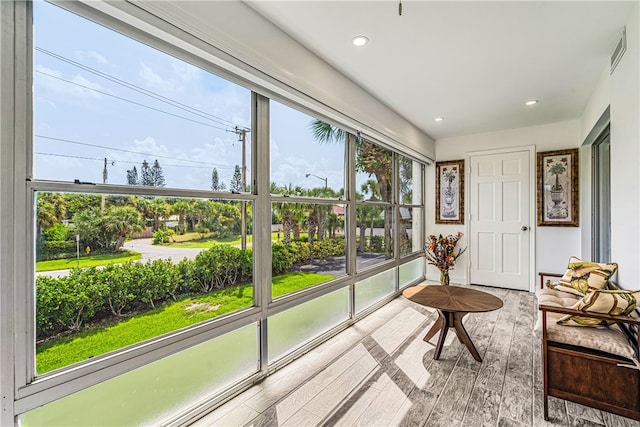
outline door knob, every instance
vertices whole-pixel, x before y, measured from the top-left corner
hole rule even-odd
[[[522,226],[521,229],[523,231],[527,231],[528,229],[528,227],[526,226]]]

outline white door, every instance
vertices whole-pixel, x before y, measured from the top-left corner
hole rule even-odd
[[[469,185],[470,219],[469,257],[470,261],[470,283],[522,290],[529,290],[531,277],[530,269],[531,217],[530,162],[531,150],[474,155],[470,156],[470,181]]]

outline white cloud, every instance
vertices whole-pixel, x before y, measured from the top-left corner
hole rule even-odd
[[[51,69],[41,65],[36,65],[34,69],[38,72],[35,75],[35,81],[36,85],[61,95],[84,98],[101,99],[103,95],[91,89],[106,91],[100,84],[93,82],[78,74],[70,77],[64,76],[62,72],[57,70]]]
[[[156,90],[160,90],[166,92],[176,92],[180,89],[175,82],[168,79],[164,79],[151,68],[144,63],[140,63],[140,69],[138,75],[145,84],[150,87]]]
[[[143,153],[147,153],[151,156],[170,156],[170,152],[164,144],[158,144],[154,137],[148,136],[141,140],[137,139],[134,140],[134,147],[133,151],[137,151]],[[155,159],[147,159],[150,163]]]
[[[182,80],[186,82],[196,81],[200,79],[201,70],[193,65],[174,59],[172,62],[172,68],[175,74]]]
[[[92,60],[100,64],[106,65],[110,63],[104,56],[99,53],[95,51],[81,51],[79,50],[74,53],[76,57],[80,62],[84,62],[87,60]]]

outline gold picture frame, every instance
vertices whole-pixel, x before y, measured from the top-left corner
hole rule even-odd
[[[455,160],[451,161],[446,161],[436,162],[436,216],[435,220],[436,224],[464,224],[464,160]]]
[[[570,149],[541,152],[537,153],[537,226],[566,226],[579,227],[579,204],[578,149]]]

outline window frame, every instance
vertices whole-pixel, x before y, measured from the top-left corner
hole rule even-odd
[[[12,146],[2,145],[3,165],[9,160],[13,165],[13,206],[2,205],[2,213],[11,212],[14,228],[25,230],[25,234],[13,233],[15,259],[7,281],[3,270],[3,294],[8,288],[14,299],[1,301],[3,311],[14,320],[16,334],[10,340],[2,334],[2,357],[12,359],[11,385],[13,393],[11,417],[68,395],[254,322],[259,322],[260,370],[227,392],[236,392],[249,385],[390,301],[398,295],[397,279],[395,292],[355,315],[353,296],[355,282],[394,268],[397,275],[399,265],[421,257],[418,251],[401,258],[397,246],[398,214],[393,222],[394,257],[361,272],[355,272],[355,210],[358,204],[355,199],[355,136],[362,137],[391,151],[394,164],[398,155],[408,156],[398,148],[391,147],[384,136],[369,128],[366,137],[354,129],[361,124],[293,91],[284,96],[281,89],[268,76],[264,76],[264,85],[255,84],[256,77],[239,66],[236,59],[129,3],[115,5],[99,2],[89,5],[81,2],[51,1],[55,5],[192,64],[251,91],[251,127],[254,134],[251,140],[251,192],[238,194],[211,191],[101,184],[91,185],[91,194],[127,194],[174,197],[218,198],[252,202],[256,212],[269,209],[274,198],[269,194],[269,99],[293,106],[340,127],[350,134],[345,143],[345,200],[337,199],[345,208],[345,224],[347,276],[271,302],[270,251],[264,250],[270,243],[269,215],[254,215],[254,237],[263,250],[254,257],[254,307],[246,309],[109,353],[50,374],[35,375],[35,268],[35,232],[34,228],[35,192],[42,191],[87,193],[86,185],[60,181],[33,180],[33,124],[32,107],[33,61],[33,10],[30,2],[11,2],[2,5],[3,18],[11,12],[15,17],[12,37],[1,42],[12,46],[2,50],[2,57],[14,66],[12,88],[6,102],[12,102],[15,118],[10,129]],[[273,365],[267,365],[265,321],[269,316],[345,287],[349,287],[349,320],[281,358]],[[393,199],[381,204],[397,211],[397,167],[392,167]],[[424,225],[425,197],[423,183],[421,207]],[[208,408],[223,399],[216,395]],[[319,199],[318,203],[332,203],[334,199]],[[422,182],[426,164],[416,159],[422,165]],[[24,279],[33,286],[19,286]],[[3,77],[2,84],[7,84],[8,78]]]

